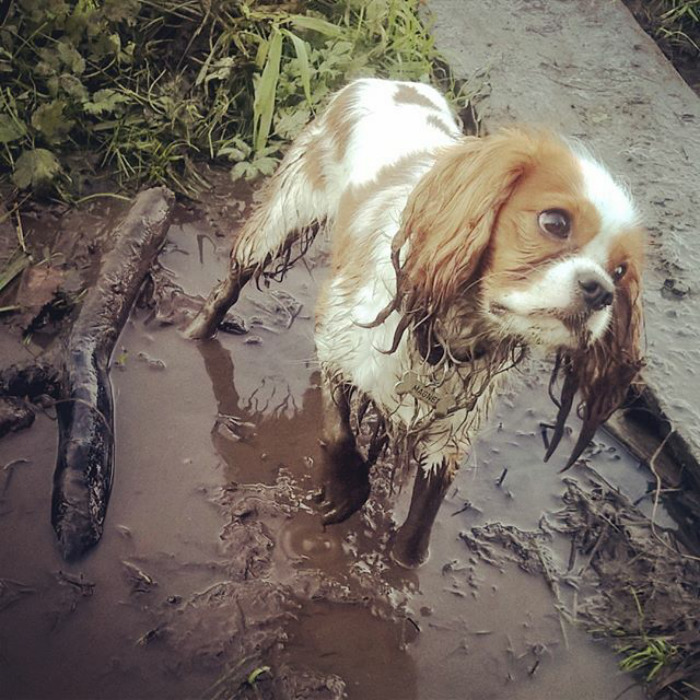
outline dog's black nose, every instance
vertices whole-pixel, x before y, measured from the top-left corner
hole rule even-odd
[[[614,296],[614,288],[610,282],[598,275],[589,272],[584,274],[579,277],[578,282],[583,299],[587,306],[593,310],[598,311],[612,304]]]

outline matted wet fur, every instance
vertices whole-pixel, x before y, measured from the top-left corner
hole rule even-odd
[[[561,441],[566,420],[575,403],[584,425],[566,467],[575,462],[601,422],[621,403],[641,365],[642,317],[640,287],[644,237],[630,196],[583,147],[536,129],[511,128],[483,138],[463,137],[443,97],[426,85],[364,79],[348,86],[332,99],[327,111],[303,130],[266,188],[265,196],[234,244],[229,275],[214,291],[187,333],[193,338],[210,336],[249,278],[284,275],[297,245],[306,250],[316,226],[324,224],[333,241],[332,273],[321,291],[316,312],[316,343],[324,379],[324,419],[325,471],[320,506],[325,524],[342,521],[362,506],[369,493],[369,471],[380,449],[390,440],[408,450],[419,463],[409,516],[398,532],[392,555],[401,565],[416,566],[427,558],[429,536],[442,496],[484,419],[503,379],[535,347],[557,358],[549,391],[559,410],[547,459]],[[373,405],[382,419],[368,455],[360,455],[350,421],[353,395]]]

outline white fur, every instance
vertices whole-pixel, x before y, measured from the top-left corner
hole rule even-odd
[[[535,275],[533,281],[526,289],[505,291],[497,300],[511,312],[510,327],[513,332],[520,333],[526,338],[536,338],[551,349],[568,344],[571,340],[571,334],[560,322],[552,317],[552,312],[556,310],[564,311],[573,304],[577,288],[577,280],[580,275],[590,272],[599,276],[612,284],[612,280],[605,270],[598,263],[596,259],[586,254],[581,254],[550,264],[540,275]],[[592,341],[601,337],[610,318],[610,306],[593,313],[588,321],[588,326]]]

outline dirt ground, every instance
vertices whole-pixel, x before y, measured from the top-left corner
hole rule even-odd
[[[69,565],[59,558],[49,520],[51,487],[57,439],[53,408],[39,410],[33,427],[0,440],[0,698],[353,698],[357,700],[487,698],[582,700],[646,697],[633,677],[618,670],[618,657],[584,631],[610,612],[600,594],[609,594],[636,617],[628,582],[600,578],[602,553],[624,569],[630,557],[640,559],[627,540],[613,552],[596,525],[593,504],[603,505],[603,518],[632,514],[643,547],[677,525],[649,495],[651,475],[602,431],[580,466],[561,476],[557,459],[545,466],[540,424],[555,414],[546,396],[547,372],[536,365],[502,396],[494,415],[445,500],[433,534],[430,560],[417,571],[402,570],[386,554],[391,537],[407,508],[406,475],[395,474],[389,461],[375,468],[372,497],[363,510],[345,523],[323,529],[312,505],[319,461],[321,409],[312,334],[314,301],[328,259],[321,239],[280,285],[260,290],[249,288],[235,310],[245,321],[248,332],[196,343],[184,340],[177,329],[192,296],[206,294],[224,269],[229,241],[249,206],[249,192],[220,186],[199,206],[179,206],[153,279],[120,338],[112,369],[116,405],[117,473],[102,542],[84,560]],[[66,280],[94,278],[94,257],[122,208],[98,202],[82,212],[24,217],[26,240],[42,241],[63,254],[56,264]],[[3,362],[40,350],[52,334],[38,331],[23,345],[16,324],[0,335]],[[697,598],[700,570],[691,560],[681,560],[685,582],[675,613],[683,617],[682,605]],[[98,234],[89,249],[79,231]],[[654,510],[655,532],[648,525]]]

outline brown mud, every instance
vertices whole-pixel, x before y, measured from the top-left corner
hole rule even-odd
[[[620,671],[611,648],[589,637],[580,597],[597,585],[572,557],[572,539],[597,531],[583,504],[571,504],[572,482],[592,498],[591,469],[621,492],[625,507],[655,518],[657,532],[678,527],[649,494],[654,478],[602,431],[580,465],[560,476],[556,457],[544,465],[540,424],[555,415],[546,395],[547,373],[526,373],[503,397],[446,499],[432,535],[430,560],[417,571],[402,570],[387,556],[390,540],[408,505],[407,479],[385,463],[375,468],[370,502],[347,522],[323,528],[312,501],[320,464],[321,400],[313,344],[313,305],[327,258],[321,239],[280,285],[246,290],[236,309],[249,332],[200,342],[185,341],[178,330],[196,295],[205,296],[225,267],[229,240],[247,206],[246,193],[222,187],[201,208],[180,208],[153,278],[120,338],[112,367],[116,412],[116,477],[101,543],[85,559],[67,565],[60,557],[50,523],[51,480],[56,452],[55,412],[50,406],[39,412],[31,429],[10,434],[0,442],[0,698],[235,698],[475,699],[560,700],[646,697],[633,677]],[[37,348],[23,349],[15,331],[0,334],[3,362]],[[629,596],[621,579],[605,579],[606,592],[616,600]],[[684,569],[689,596],[696,596],[700,573],[690,565]],[[27,238],[41,233],[44,221],[27,226]],[[573,437],[568,434],[560,451],[565,455]],[[615,554],[624,567],[626,550]]]

